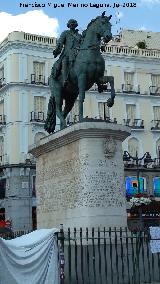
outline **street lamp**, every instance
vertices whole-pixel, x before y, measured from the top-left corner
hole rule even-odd
[[[136,150],[136,155],[134,158],[128,151],[124,151],[123,157],[123,161],[124,161],[128,162],[132,160],[136,162],[137,179],[138,183],[138,193],[140,193],[140,187],[139,172],[140,174],[139,166],[139,164],[140,166],[139,161],[142,161],[144,158],[144,165],[147,165],[149,163],[153,162],[153,161],[149,152],[147,152],[140,158],[138,158],[138,154]]]

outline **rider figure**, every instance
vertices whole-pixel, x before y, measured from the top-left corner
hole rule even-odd
[[[76,56],[78,52],[78,48],[80,47],[80,44],[82,36],[78,33],[78,29],[75,29],[78,25],[77,21],[73,19],[70,19],[67,24],[67,27],[71,30],[66,30],[61,34],[59,39],[56,45],[56,49],[52,51],[55,59],[60,53],[60,56],[53,66],[52,71],[52,77],[55,79],[62,73],[63,86],[64,84],[65,86],[68,80],[69,70],[70,68],[73,64],[75,60]]]

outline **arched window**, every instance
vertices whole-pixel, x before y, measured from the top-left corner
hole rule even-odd
[[[136,151],[138,154],[139,150],[139,144],[138,146],[139,143],[137,139],[135,138],[130,138],[128,141],[128,151],[131,155],[135,157],[136,155]]]
[[[4,159],[4,139],[1,135],[0,140],[0,161],[1,163]]]
[[[39,132],[35,134],[34,141],[35,145],[39,140],[40,142],[40,139],[46,136],[43,132]]]

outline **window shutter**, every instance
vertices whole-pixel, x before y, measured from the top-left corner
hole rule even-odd
[[[132,104],[127,104],[126,107],[127,119],[130,119],[132,123],[133,121],[134,123],[134,121],[136,118],[136,105]]]
[[[154,120],[160,120],[160,106],[154,106],[153,109],[154,116]]]
[[[136,151],[138,153],[139,148],[138,145],[138,140],[135,138],[131,138],[130,140],[129,138],[128,145],[128,151],[134,158],[136,155]]]
[[[107,102],[103,103],[105,102],[99,102],[98,104],[99,118],[104,119],[109,118],[110,117],[109,108],[107,105]]]
[[[34,62],[33,64],[33,68],[35,76],[35,81],[38,82],[42,82],[43,84],[44,80],[44,72],[45,64],[43,63],[38,62]]]
[[[160,87],[160,75],[151,75],[152,86]]]
[[[46,98],[41,96],[35,96],[34,99],[34,108],[35,118],[42,120],[44,120],[44,115],[46,111]]]
[[[0,102],[0,115],[3,115],[4,113],[4,102]]]

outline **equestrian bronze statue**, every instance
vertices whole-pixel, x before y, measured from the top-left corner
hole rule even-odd
[[[60,125],[61,129],[67,125],[65,120],[68,114],[72,109],[79,94],[79,121],[83,120],[83,104],[85,97],[85,91],[89,90],[95,82],[98,86],[98,91],[103,92],[104,78],[105,62],[101,54],[100,47],[102,38],[105,43],[111,40],[112,37],[110,20],[111,16],[107,17],[103,11],[102,15],[95,18],[89,23],[86,30],[84,30],[81,36],[76,28],[78,25],[77,21],[73,19],[69,20],[67,27],[71,30],[67,30],[62,33],[57,43],[56,48],[53,52],[54,57],[56,57],[60,54],[59,59],[54,63],[49,80],[49,84],[51,92],[50,101],[49,99],[47,118],[45,124],[45,130],[49,133],[54,133],[56,122],[56,114],[60,121]],[[111,97],[107,101],[107,106],[113,107],[115,95],[114,84],[114,78],[110,76],[105,83],[109,82],[111,87]],[[65,100],[64,108],[62,111],[62,105]]]

